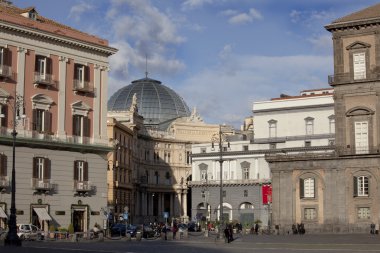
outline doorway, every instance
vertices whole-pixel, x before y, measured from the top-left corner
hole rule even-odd
[[[74,209],[73,212],[73,222],[74,232],[85,232],[86,222],[85,221],[85,211],[83,210]]]

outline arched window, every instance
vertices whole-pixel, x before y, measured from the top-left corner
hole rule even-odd
[[[315,198],[315,178],[308,177],[310,178],[301,178],[300,181],[300,198]]]

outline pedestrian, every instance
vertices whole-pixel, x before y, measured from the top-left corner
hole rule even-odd
[[[164,239],[167,240],[167,230],[166,223],[164,226],[163,224],[162,231],[164,234]]]
[[[258,234],[259,226],[257,222],[255,225],[255,234],[257,235]]]
[[[377,222],[375,225],[375,234],[379,234],[379,225]]]
[[[173,227],[173,239],[177,238],[176,237],[176,234],[178,230],[178,227],[176,222],[174,222]]]
[[[230,238],[229,239],[231,243],[234,239],[233,236],[233,229],[231,223],[228,227],[229,233]]]
[[[370,232],[371,234],[375,234],[375,224],[372,222],[370,226]]]
[[[227,226],[226,227],[224,230],[225,239],[226,239],[228,243],[230,243],[230,239],[229,230]]]

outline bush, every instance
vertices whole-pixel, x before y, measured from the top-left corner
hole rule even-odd
[[[56,231],[56,228],[54,224],[51,224],[49,227],[49,231],[52,232]]]
[[[74,229],[73,224],[70,223],[68,227],[68,231],[71,235],[72,234],[74,233]]]

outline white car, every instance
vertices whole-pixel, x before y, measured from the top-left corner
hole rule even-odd
[[[37,227],[31,224],[18,224],[17,227],[17,234],[21,240],[42,240],[44,237],[44,232],[42,231]]]

